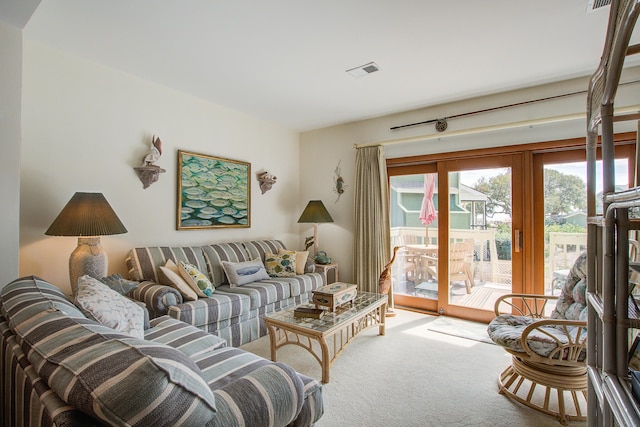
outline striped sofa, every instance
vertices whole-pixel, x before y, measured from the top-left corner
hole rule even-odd
[[[237,348],[228,347],[224,340],[167,316],[152,319],[143,340],[119,333],[85,317],[58,288],[37,277],[20,278],[0,290],[0,393],[3,401],[0,407],[0,426],[88,426],[117,425],[150,426],[310,426],[323,414],[322,388],[319,382],[299,374],[285,364],[272,362]]]
[[[260,258],[264,263],[265,253],[276,253],[286,247],[279,239],[241,242],[220,243],[203,246],[169,247],[141,247],[130,250],[126,258],[129,279],[141,282],[130,296],[146,304],[152,318],[165,314],[225,339],[229,345],[237,347],[265,335],[267,330],[262,319],[267,314],[310,301],[313,290],[326,284],[326,275],[313,272],[313,262],[308,263],[305,274],[259,281],[232,288],[226,281],[222,261],[243,262]],[[159,268],[170,259],[176,263],[183,261],[194,265],[209,278],[215,287],[215,292],[208,298],[201,298],[195,301],[184,301],[179,292],[163,283]]]

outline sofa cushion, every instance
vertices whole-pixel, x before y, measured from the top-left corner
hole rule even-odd
[[[182,277],[180,274],[179,267],[171,260],[167,260],[164,266],[159,267],[161,272],[165,277],[169,285],[178,290],[183,297],[185,301],[193,301],[198,299],[198,295]]]
[[[270,277],[291,277],[296,275],[296,259],[295,252],[284,252],[276,254],[266,252],[265,255],[265,266]]]
[[[110,288],[98,280],[86,275],[79,277],[74,300],[75,304],[89,317],[110,328],[116,331],[124,333],[140,339],[144,339],[144,310],[138,305]]]
[[[203,331],[193,326],[165,315],[151,321],[151,328],[145,331],[145,339],[170,346],[177,349],[190,357],[192,357],[221,348],[226,347],[226,341],[221,338]]]
[[[222,261],[223,268],[229,285],[231,287],[241,286],[254,281],[260,280],[269,279],[269,275],[262,261],[258,258],[254,259],[254,260],[236,263],[227,261]]]
[[[164,281],[159,269],[160,266],[164,266],[167,260],[171,259],[177,264],[182,261],[192,264],[198,269],[203,272],[207,272],[207,265],[201,247],[141,247],[130,250],[125,260],[128,269],[129,279],[138,281],[149,280],[162,284],[171,285]]]
[[[290,367],[284,364],[271,362],[252,353],[233,347],[227,347],[216,351],[194,357],[206,380],[216,397],[216,403],[220,406],[219,417],[214,418],[214,426],[244,425],[269,426],[288,425],[298,415],[304,402],[304,384],[298,374]],[[274,408],[278,408],[282,411],[274,412]],[[259,416],[266,418],[255,418]]]
[[[202,377],[202,373],[195,363],[183,353],[168,346],[125,336],[87,319],[72,319],[58,311],[50,310],[33,315],[19,324],[14,329],[23,342],[29,362],[54,392],[71,405],[90,415],[113,425],[205,425],[215,417],[216,409],[214,396]]]
[[[213,324],[228,319],[237,319],[249,313],[251,302],[248,296],[235,293],[224,292],[221,288],[226,288],[230,290],[227,284],[220,288],[209,298],[205,298],[194,301],[176,305],[169,307],[167,314],[173,318],[177,319],[197,327],[202,328],[206,325]]]
[[[202,273],[195,265],[180,261],[178,266],[180,274],[199,297],[210,297],[216,289],[204,273]]]
[[[290,286],[288,282],[277,279],[270,279],[268,280],[256,281],[237,287],[232,288],[228,285],[223,285],[217,289],[227,292],[246,295],[250,298],[250,309],[255,310],[268,304],[287,299],[291,297]]]
[[[3,302],[1,306],[2,314],[8,319],[11,327],[15,324],[20,323],[34,314],[32,313],[43,312],[49,310],[58,310],[73,318],[86,318],[85,314],[71,302],[59,288],[36,276],[27,276],[15,280],[0,290],[0,295]],[[28,306],[30,310],[21,310]]]
[[[285,245],[281,241],[277,240],[263,240],[259,241],[252,241],[244,242],[243,244],[251,259],[255,259],[257,257],[264,261],[266,252],[267,253],[277,254],[281,249],[286,249]]]
[[[212,282],[215,287],[224,284],[226,280],[222,261],[236,262],[242,262],[249,261],[256,258],[256,256],[250,256],[241,242],[232,242],[203,246],[202,248]]]

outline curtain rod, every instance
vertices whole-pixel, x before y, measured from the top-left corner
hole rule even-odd
[[[441,131],[445,130],[447,126],[446,121],[450,119],[460,118],[478,114],[500,110],[515,107],[527,105],[540,102],[553,100],[581,94],[586,94],[589,90],[582,90],[573,92],[525,101],[479,110],[444,117],[440,119],[434,119],[391,127],[390,130],[395,130],[426,124],[443,122],[444,127]],[[618,86],[622,86],[630,84],[634,84],[640,82],[640,80],[632,80],[632,81],[620,83]]]
[[[582,119],[586,119],[586,112],[535,119],[500,124],[459,130],[455,131],[410,137],[399,139],[370,143],[358,144],[354,144],[355,149],[364,147],[381,145],[382,146],[431,140],[454,136],[461,136],[516,128],[536,125],[557,123],[574,120]],[[640,105],[624,107],[615,110],[615,114],[625,114],[640,113]],[[637,119],[637,116],[632,116],[631,119]]]

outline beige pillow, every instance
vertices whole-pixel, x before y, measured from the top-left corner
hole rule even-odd
[[[178,290],[183,297],[185,301],[194,301],[198,299],[198,295],[182,277],[179,272],[179,268],[170,258],[164,266],[159,267],[162,272],[166,277],[169,282],[168,284]]]
[[[279,254],[289,253],[290,254],[295,253],[296,274],[305,274],[305,269],[309,251],[290,251],[283,249],[279,249]]]

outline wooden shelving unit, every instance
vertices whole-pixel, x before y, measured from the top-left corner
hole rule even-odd
[[[640,407],[632,395],[628,371],[629,329],[640,329],[640,318],[633,304],[629,304],[629,234],[634,230],[640,230],[639,220],[629,219],[630,212],[640,206],[640,187],[615,192],[614,122],[626,120],[638,120],[638,114],[614,117],[614,101],[626,55],[638,53],[638,47],[628,45],[640,11],[640,0],[612,0],[606,39],[601,61],[590,82],[588,99],[587,136],[588,250],[587,272],[588,282],[587,292],[588,308],[588,426],[640,426]],[[601,132],[602,165],[603,215],[596,215],[596,148]]]

